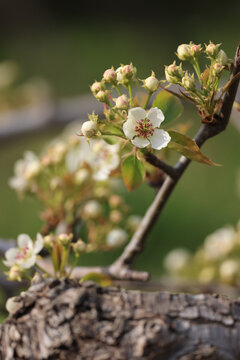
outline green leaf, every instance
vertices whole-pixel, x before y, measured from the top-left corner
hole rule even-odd
[[[85,281],[93,281],[98,284],[102,286],[103,287],[107,286],[111,286],[112,285],[112,281],[111,278],[104,274],[97,273],[91,272],[93,273],[88,273],[88,274],[81,278],[80,283],[83,283]]]
[[[111,135],[120,136],[124,136],[123,130],[117,126],[112,124],[104,124],[104,127],[101,128],[101,131],[105,132]]]
[[[154,101],[152,107],[157,107],[162,110],[163,113],[165,117],[164,123],[169,122],[176,119],[182,114],[183,110],[183,106],[180,100],[175,96],[168,92],[164,90],[160,91],[162,92],[159,92]]]
[[[121,170],[122,170],[122,174],[123,180],[128,190],[130,191],[135,189],[141,185],[143,181],[145,174],[145,169],[143,164],[135,155],[131,155],[129,156],[123,160]]]
[[[168,148],[172,149],[176,151],[190,159],[198,162],[212,166],[219,166],[221,165],[215,163],[203,154],[201,152],[198,146],[195,141],[185,135],[173,130],[168,131],[168,132],[171,137],[171,140],[169,144],[168,143]]]

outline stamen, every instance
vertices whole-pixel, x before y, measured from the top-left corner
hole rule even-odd
[[[152,124],[148,118],[146,118],[136,121],[137,126],[136,124],[135,128],[136,136],[139,137],[148,138],[149,136],[153,136],[154,132],[154,129]]]

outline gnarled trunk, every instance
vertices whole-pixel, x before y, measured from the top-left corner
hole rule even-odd
[[[73,280],[48,280],[32,286],[26,293],[19,296],[16,310],[1,326],[1,346],[0,350],[1,358],[5,360],[20,359],[38,360],[43,359],[55,360],[66,359],[95,359],[99,360],[116,359],[179,359],[183,360],[192,359],[240,359],[240,302],[216,295],[171,294],[166,292],[152,293],[125,290],[115,287],[109,287],[103,288],[91,282],[81,284]]]

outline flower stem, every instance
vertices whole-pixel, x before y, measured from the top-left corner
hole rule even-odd
[[[148,96],[144,105],[143,108],[146,109],[148,105],[150,99],[152,95],[152,92],[150,92],[149,91]]]
[[[40,266],[38,263],[35,263],[35,266],[42,272],[46,274],[50,277],[54,276],[53,275]]]
[[[200,79],[201,72],[199,64],[197,59],[195,58],[193,58],[192,64],[195,71],[199,79]]]
[[[132,85],[133,84],[129,83],[128,88],[129,95],[130,101],[129,102],[131,108],[133,105],[133,100],[132,89]]]
[[[122,93],[118,85],[116,85],[118,84],[114,85],[116,89],[120,96],[121,94],[122,96]]]

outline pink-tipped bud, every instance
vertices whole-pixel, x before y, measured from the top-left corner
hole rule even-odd
[[[190,45],[190,52],[193,57],[196,57],[200,55],[202,48],[201,49],[201,44],[197,45],[193,43],[191,44]]]
[[[102,102],[107,103],[109,99],[109,94],[107,90],[100,90],[95,96],[98,101]]]
[[[107,69],[104,73],[103,75],[103,79],[107,82],[111,83],[115,83],[116,81],[116,73],[113,68],[109,68],[111,69]]]
[[[122,95],[115,99],[114,100],[116,104],[116,108],[121,110],[125,110],[127,109],[129,104],[129,100],[125,94]]]
[[[222,64],[216,63],[213,65],[213,69],[216,75],[222,74],[221,73],[224,68],[224,66],[220,65]]]
[[[90,86],[92,92],[96,95],[100,90],[104,90],[105,88],[104,84],[103,82],[99,82],[95,81],[91,86],[91,88]]]
[[[195,85],[194,75],[190,76],[187,72],[184,77],[182,79],[182,85],[186,90],[193,91],[196,89],[196,83]]]
[[[122,65],[116,70],[117,78],[117,82],[120,84],[127,85],[130,81],[134,81],[136,78],[136,67],[134,67],[132,63],[127,65]]]
[[[183,71],[181,65],[179,66],[176,65],[175,60],[174,63],[168,66],[165,66],[165,73],[166,79],[169,83],[173,83],[173,84],[181,82],[183,75]]]
[[[219,50],[220,44],[215,45],[214,43],[210,42],[206,47],[205,51],[208,56],[212,58],[215,58],[219,52]]]

